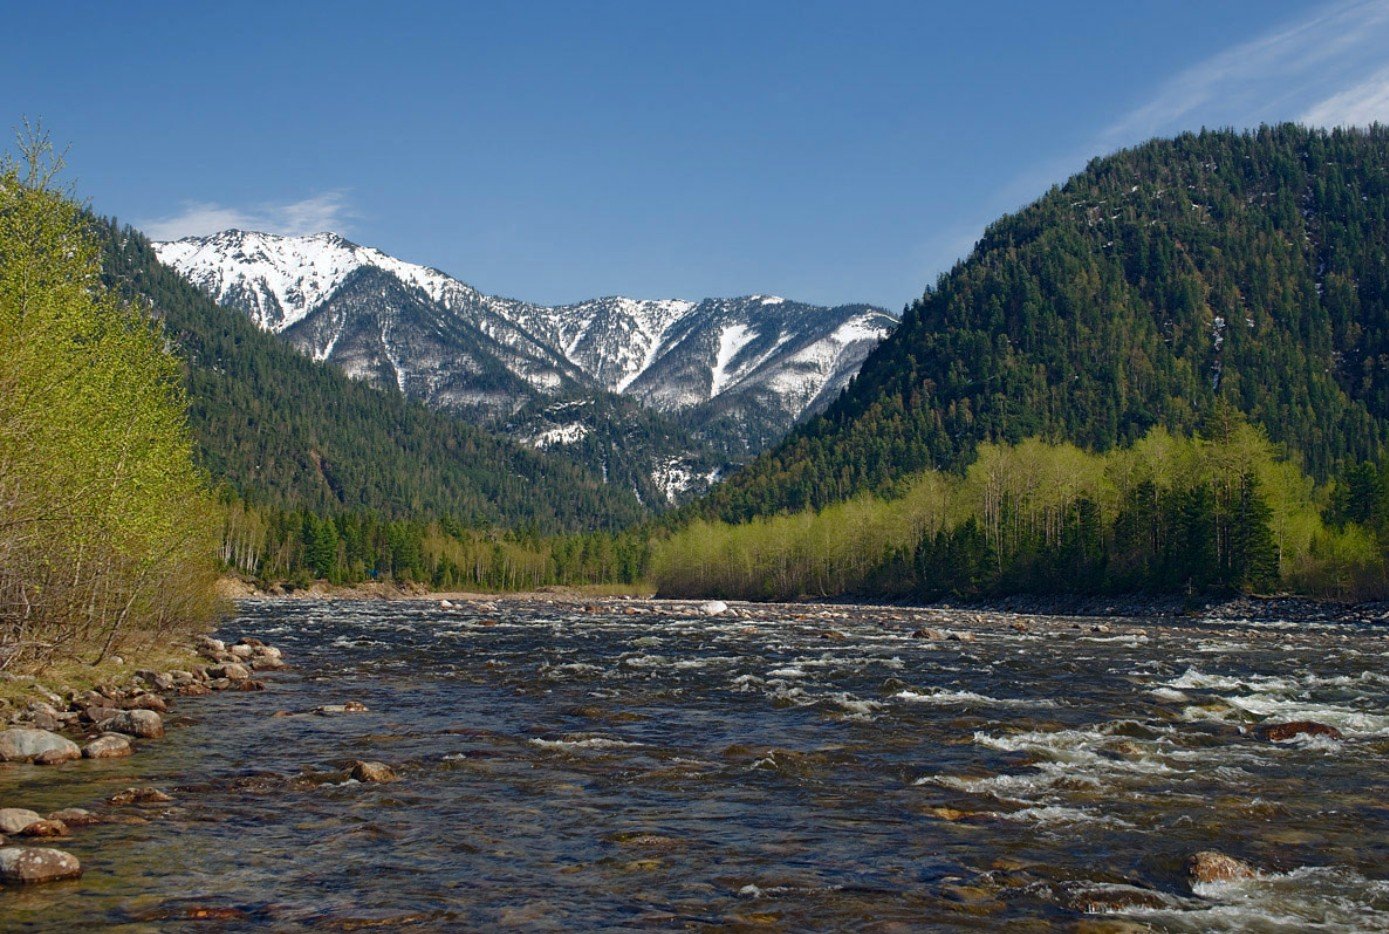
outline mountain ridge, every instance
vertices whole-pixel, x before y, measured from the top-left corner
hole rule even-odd
[[[909,307],[898,329],[868,357],[848,392],[716,491],[701,508],[729,520],[825,505],[867,490],[888,492],[913,471],[967,466],[980,442],[1014,443],[1028,437],[1065,440],[1099,452],[1132,441],[1158,425],[1183,435],[1214,428],[1233,410],[1297,453],[1318,480],[1379,453],[1389,435],[1389,135],[1389,128],[1323,131],[1287,124],[1245,132],[1204,130],[1102,156],[1028,206],[991,224],[971,253]]]
[[[356,509],[392,519],[415,518],[449,520],[474,529],[506,525],[552,532],[623,528],[641,520],[647,513],[629,491],[613,486],[566,460],[509,441],[404,397],[393,385],[380,390],[346,377],[340,370],[304,356],[237,312],[219,305],[158,260],[150,240],[113,220],[93,219],[92,228],[103,250],[103,276],[108,287],[158,320],[169,343],[184,362],[189,424],[200,448],[200,463],[216,481],[253,506],[331,514]]]
[[[349,375],[381,385],[392,383],[408,395],[490,426],[505,426],[548,404],[606,393],[632,399],[653,412],[677,418],[692,435],[699,459],[736,464],[830,402],[872,348],[897,322],[889,313],[863,304],[824,308],[761,294],[729,299],[634,299],[616,295],[553,307],[487,295],[437,269],[403,261],[330,232],[296,237],[230,230],[153,245],[160,259],[219,303],[241,310],[262,328],[279,334],[310,357],[339,364]],[[644,455],[649,467],[682,452],[661,449]],[[690,476],[713,474],[707,464],[695,467]]]

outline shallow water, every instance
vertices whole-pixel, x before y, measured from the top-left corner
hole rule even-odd
[[[81,828],[64,844],[88,869],[81,882],[2,893],[0,922],[61,928],[100,922],[149,931],[195,925],[197,912],[221,911],[220,929],[488,928],[697,928],[738,923],[789,929],[1072,928],[1078,919],[1119,919],[1171,931],[1389,929],[1389,639],[1384,627],[1207,622],[1168,627],[1149,622],[1032,620],[1029,632],[942,612],[755,606],[747,619],[707,619],[674,605],[610,605],[592,614],[573,604],[514,601],[442,609],[433,603],[248,602],[225,630],[280,645],[295,670],[271,676],[268,691],[179,700],[176,711],[195,720],[129,760],[0,770],[3,804],[37,809],[90,806],[129,784],[155,784],[174,793],[174,804],[111,811],[149,822]],[[1210,847],[1244,858],[1264,871],[1255,881],[1190,889],[1182,868],[1189,854]],[[1312,718],[1339,728],[1347,739],[1270,744],[1252,736],[1254,723]],[[344,783],[331,772],[358,758],[390,762],[403,781],[382,785]],[[974,632],[974,642],[912,639],[919,624]],[[322,718],[306,711],[353,699],[370,712]]]

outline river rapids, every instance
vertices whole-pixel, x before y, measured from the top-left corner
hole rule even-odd
[[[1222,930],[1389,929],[1389,629],[1366,625],[1046,618],[847,606],[737,606],[732,614],[705,618],[693,604],[615,600],[594,606],[535,598],[441,606],[438,602],[250,601],[225,628],[281,646],[293,670],[269,676],[267,691],[179,699],[186,724],[131,758],[0,772],[3,802],[41,810],[97,806],[116,789],[153,784],[171,793],[174,802],[131,809],[62,843],[87,869],[81,882],[0,893],[0,923],[66,929],[104,923],[135,931],[213,925],[218,929],[700,929],[731,925],[790,930]],[[1255,879],[1193,885],[1184,868],[1193,852],[1214,848],[1255,866]],[[355,759],[388,762],[401,780],[383,785],[341,780],[341,768]],[[1270,743],[1257,727],[1305,719],[1341,733]],[[316,706],[363,702],[367,712],[315,716]]]

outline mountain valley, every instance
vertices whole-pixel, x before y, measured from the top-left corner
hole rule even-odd
[[[487,295],[437,270],[403,261],[327,232],[297,238],[229,229],[218,234],[154,244],[158,258],[219,303],[238,310],[314,359],[330,362],[354,378],[386,387],[529,444],[566,454],[597,473],[627,485],[651,506],[667,505],[707,490],[714,480],[829,405],[896,321],[888,312],[861,304],[824,308],[764,295],[698,301],[606,298],[553,307]]]

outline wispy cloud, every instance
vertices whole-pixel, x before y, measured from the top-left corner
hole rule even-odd
[[[1319,6],[1298,19],[1218,53],[1177,72],[1074,149],[1032,165],[997,187],[994,197],[980,211],[975,223],[958,225],[947,237],[936,237],[921,247],[929,274],[945,269],[967,252],[989,221],[1042,195],[1048,187],[1082,168],[1089,159],[1155,137],[1208,127],[1249,127],[1288,120],[1324,127],[1389,123],[1389,0],[1340,0]]]
[[[1324,5],[1296,21],[1235,46],[1183,70],[1162,84],[1152,96],[1103,129],[1094,142],[1094,155],[1155,136],[1208,126],[1245,126],[1293,120],[1322,125],[1321,105],[1357,88],[1389,64],[1389,0],[1352,0]]]
[[[346,233],[353,213],[343,191],[328,191],[298,201],[283,203],[261,203],[248,208],[236,208],[209,202],[186,201],[179,212],[165,217],[146,220],[136,225],[153,240],[174,240],[182,237],[204,235],[231,228],[291,235],[300,235],[326,231]]]
[[[1389,124],[1389,67],[1385,67],[1358,84],[1323,100],[1306,111],[1299,121],[1310,125],[1330,127],[1337,126],[1365,126],[1376,122]]]

